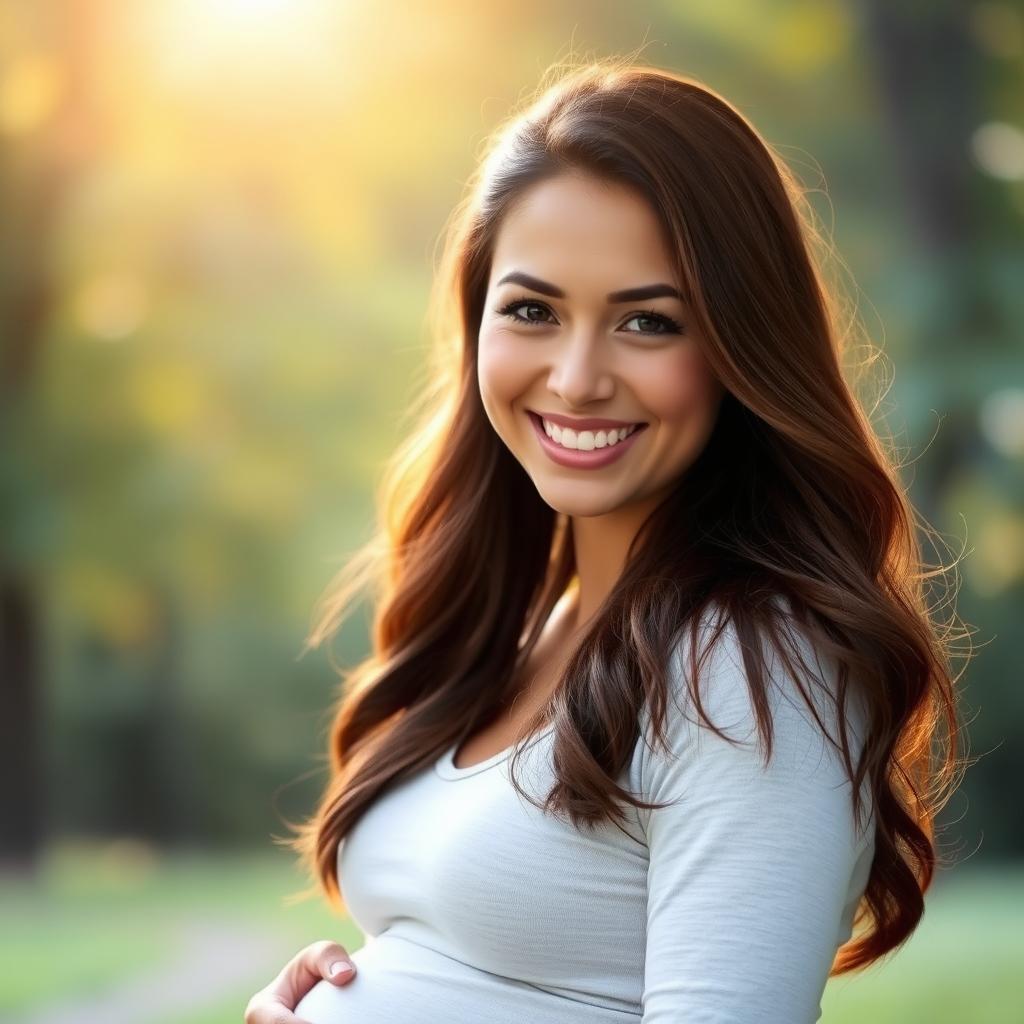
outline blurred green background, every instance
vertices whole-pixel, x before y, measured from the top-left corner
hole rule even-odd
[[[921,926],[905,947],[866,973],[828,983],[823,1021],[1007,1022],[1020,991],[1024,764],[1024,691],[1015,639],[1024,612],[1024,245],[1024,13],[1018,3],[802,0],[517,3],[326,0],[0,0],[0,790],[2,794],[0,1020],[116,1024],[241,1021],[245,1003],[301,945],[328,936],[357,948],[361,934],[318,902],[287,902],[307,881],[271,838],[311,811],[326,776],[326,735],[338,681],[326,650],[299,657],[317,597],[371,528],[372,492],[425,362],[426,306],[437,240],[489,131],[532,91],[552,62],[642,50],[641,60],[701,79],[746,114],[804,182],[856,314],[889,363],[876,419],[897,440],[913,502],[941,540],[922,539],[927,559],[955,565],[957,612],[971,628],[975,654],[961,682],[971,768],[943,815],[939,846],[954,868],[938,876]],[[354,615],[334,640],[333,659],[351,665],[367,649],[366,616]]]

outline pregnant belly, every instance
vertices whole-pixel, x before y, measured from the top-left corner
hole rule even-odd
[[[471,1024],[521,1024],[525,1019],[536,1024],[604,1024],[608,1022],[637,1023],[639,1015],[548,992],[529,984],[482,971],[435,950],[385,931],[350,955],[357,968],[355,979],[340,988],[326,981],[319,981],[296,1006],[295,1015],[311,1024]]]

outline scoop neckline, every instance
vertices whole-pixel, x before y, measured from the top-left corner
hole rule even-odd
[[[506,761],[517,747],[516,742],[482,761],[461,768],[455,765],[454,760],[455,752],[462,741],[458,740],[444,751],[435,763],[436,773],[442,778],[449,781],[457,781],[481,773]],[[537,742],[554,729],[555,724],[552,720],[547,725],[533,733],[520,743],[524,745]]]

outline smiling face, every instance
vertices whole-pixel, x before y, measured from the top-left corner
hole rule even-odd
[[[478,380],[483,405],[496,432],[530,476],[547,505],[572,516],[601,516],[626,507],[648,509],[659,502],[703,449],[713,429],[724,390],[706,360],[688,308],[675,290],[681,292],[657,217],[645,200],[632,190],[571,172],[533,186],[506,215],[498,232],[479,335]],[[578,430],[564,429],[575,420]]]

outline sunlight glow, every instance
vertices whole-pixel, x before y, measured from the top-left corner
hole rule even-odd
[[[79,327],[89,335],[97,339],[113,341],[127,337],[139,328],[147,312],[148,300],[144,286],[138,278],[131,274],[111,272],[97,275],[81,286],[74,295],[73,302],[74,317]]]
[[[208,6],[208,10],[223,11],[225,16],[245,19],[252,15],[259,16],[273,16],[287,13],[293,5],[292,0],[217,0]]]
[[[28,54],[11,61],[0,76],[0,132],[10,135],[26,134],[38,128],[54,111],[59,100],[62,86],[62,69],[55,58],[44,54]]]
[[[276,74],[287,74],[292,86],[342,59],[337,47],[339,23],[352,14],[348,3],[330,3],[326,0],[151,0],[146,29],[148,44],[164,78],[178,84],[205,81],[209,84],[237,84],[241,80],[271,82]]]

